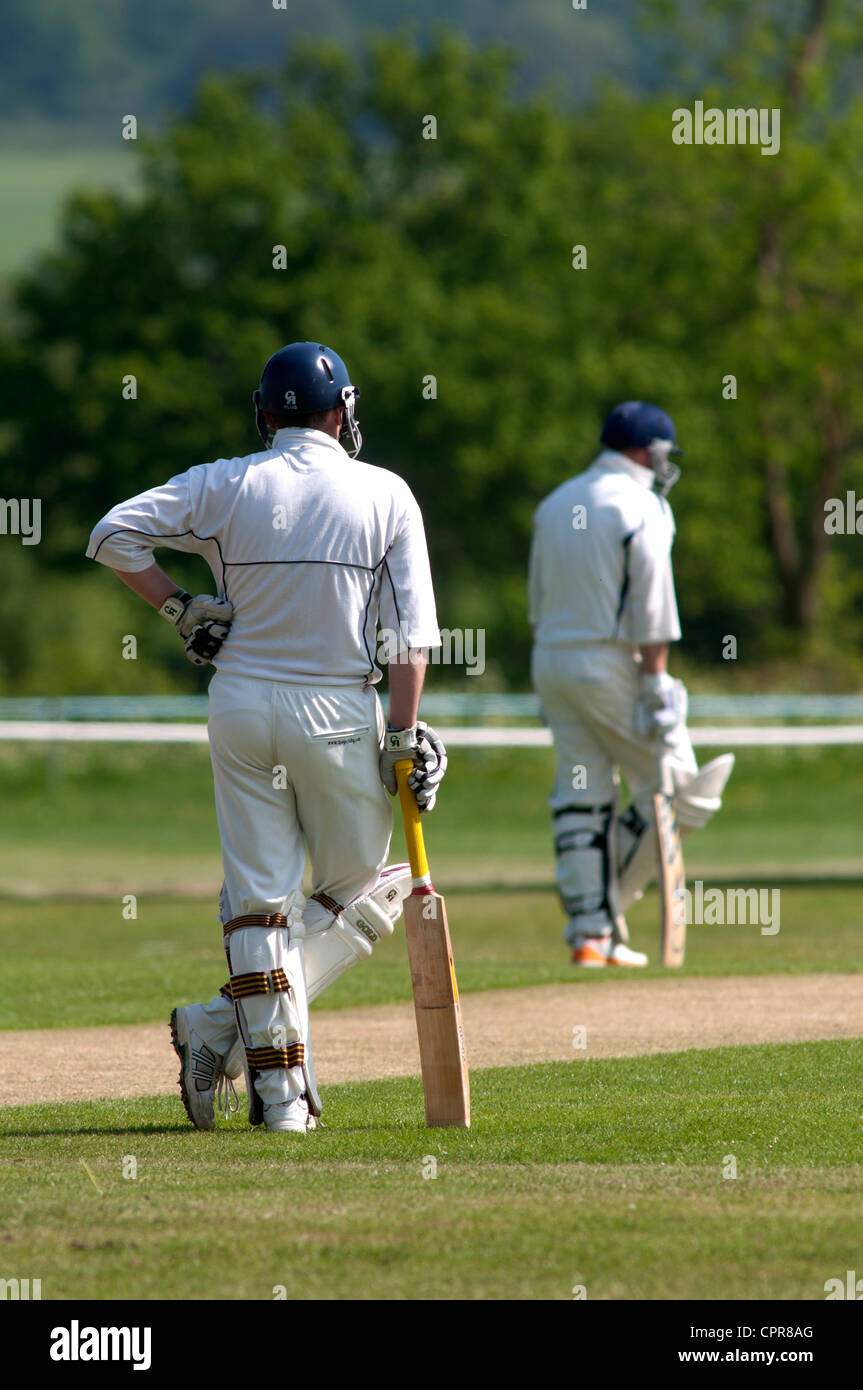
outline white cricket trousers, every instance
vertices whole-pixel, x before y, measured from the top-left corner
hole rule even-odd
[[[345,904],[364,894],[376,881],[388,854],[392,825],[390,802],[378,772],[384,716],[373,688],[308,688],[218,672],[210,685],[209,736],[224,875],[220,912],[223,923],[252,914],[282,914],[295,921],[308,850],[313,891]],[[228,949],[232,978],[249,979],[249,972],[285,970],[291,993],[245,996],[236,1007],[244,1047],[261,1051],[256,1089],[265,1106],[293,1100],[307,1087],[301,1064],[284,1065],[294,1045],[303,1051],[312,1086],[314,1077],[302,940],[284,930],[245,926],[231,931]],[[215,1049],[227,1053],[235,1038],[234,1009],[221,995],[204,1008]],[[302,914],[305,930],[321,929],[332,920],[329,908],[310,898]],[[269,1055],[274,1047],[288,1049],[285,1059],[273,1068]]]
[[[374,688],[336,687],[304,687],[219,672],[210,684],[209,732],[216,807],[222,849],[227,917],[282,911],[288,895],[301,888],[308,849],[314,893],[320,891],[346,904],[373,886],[387,857],[392,829],[392,810],[379,774],[379,753],[385,720]]]
[[[533,652],[532,677],[554,740],[556,760],[555,782],[550,802],[553,811],[576,805],[603,805],[611,802],[616,792],[615,768],[621,768],[636,803],[658,791],[658,750],[656,740],[635,733],[635,714],[641,666],[635,659],[635,648],[624,643],[586,643],[568,647],[536,645]],[[688,730],[681,724],[668,743],[669,762],[693,776],[697,765]]]
[[[538,646],[533,651],[533,680],[553,736],[556,761],[555,781],[549,804],[554,816],[557,886],[568,918],[563,937],[574,946],[585,938],[606,935],[616,927],[619,900],[616,864],[619,855],[621,822],[615,823],[619,770],[627,779],[639,822],[647,825],[651,814],[651,797],[659,788],[659,740],[635,733],[635,719],[641,667],[630,644],[587,643],[569,647]],[[669,761],[691,775],[697,768],[687,729],[681,724],[669,741]]]

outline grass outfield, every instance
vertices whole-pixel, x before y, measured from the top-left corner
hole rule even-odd
[[[860,1041],[720,1049],[623,1060],[593,1060],[481,1072],[473,1080],[474,1122],[470,1131],[429,1132],[422,1127],[418,1080],[328,1088],[326,1129],[303,1139],[250,1131],[241,1114],[210,1136],[190,1130],[175,1099],[10,1109],[0,1113],[4,1264],[43,1280],[43,1298],[271,1299],[278,1284],[294,1299],[571,1299],[578,1284],[590,1299],[823,1299],[825,1280],[861,1266]]]
[[[859,1087],[863,1043],[842,1041],[757,1046],[474,1072],[471,1131],[428,1131],[418,1078],[326,1088],[326,1129],[304,1139],[251,1131],[241,1113],[210,1136],[191,1131],[176,1097],[0,1110],[0,1191],[6,1271],[43,1279],[44,1298],[271,1299],[282,1284],[290,1297],[356,1299],[570,1299],[577,1285],[592,1299],[822,1299],[826,1280],[863,1267]],[[21,1029],[164,1020],[172,1003],[212,994],[225,978],[214,907],[220,876],[209,767],[205,748],[0,746],[0,891],[0,947],[5,965],[0,1027]],[[685,975],[863,969],[858,889],[851,883],[793,884],[794,873],[863,872],[853,784],[863,769],[863,749],[749,750],[741,754],[721,817],[687,846],[689,879],[781,883],[781,930],[764,937],[757,927],[691,928]],[[572,980],[556,901],[546,799],[552,766],[548,750],[457,752],[427,835],[436,879],[447,896],[462,991]],[[401,934],[323,996],[327,1008],[409,1000],[411,994]],[[656,952],[656,901],[651,894],[630,913],[633,945]],[[577,977],[600,989],[614,987],[614,977],[584,972]],[[137,895],[137,917],[123,918],[125,894]],[[122,1175],[130,1157],[138,1176]]]
[[[6,986],[0,999],[0,1028],[58,1027],[157,1021],[176,1002],[212,996],[226,976],[215,916],[220,869],[209,765],[205,747],[0,745],[0,890],[13,895],[0,900],[0,938]],[[707,831],[686,841],[688,878],[770,882],[771,868],[781,886],[781,927],[775,936],[762,936],[757,926],[691,927],[684,973],[713,974],[863,969],[859,888],[839,882],[807,887],[784,879],[802,869],[862,869],[854,774],[863,781],[863,748],[743,751],[721,813]],[[437,809],[427,820],[427,836],[436,882],[446,892],[461,987],[464,991],[557,982],[574,978],[561,938],[562,916],[552,886],[553,864],[546,798],[552,770],[548,750],[457,750]],[[403,936],[398,932],[362,968],[347,973],[321,1001],[334,1008],[410,1000]],[[656,957],[657,905],[651,893],[628,914],[634,945]],[[123,897],[137,895],[137,918],[123,918]],[[486,891],[464,891],[469,883],[499,885]],[[579,978],[608,985],[602,976],[583,971]],[[404,855],[397,826],[392,857]],[[516,885],[547,885],[537,892]]]
[[[209,761],[206,746],[86,745],[33,745],[0,743],[0,892],[31,895],[157,893],[215,894],[221,877]],[[721,875],[745,884],[747,875],[780,881],[800,873],[863,875],[857,787],[863,779],[863,748],[740,749],[722,810],[707,830],[686,840],[688,878]],[[435,877],[444,891],[476,882],[542,884],[552,881],[553,861],[547,797],[553,771],[550,749],[473,750],[456,749],[437,808],[427,820],[427,836]],[[403,854],[401,831],[396,829],[392,853]]]
[[[69,1027],[162,1021],[173,1004],[212,997],[227,978],[213,901],[140,900],[137,920],[123,920],[120,901],[61,901],[32,903],[9,899],[0,904],[0,951],[3,961],[4,989],[0,995],[0,1029]],[[446,894],[461,992],[573,981],[611,989],[624,972],[573,971],[561,935],[563,917],[554,893],[499,892]],[[859,889],[832,885],[822,888],[782,887],[781,926],[776,936],[762,936],[757,926],[690,927],[686,966],[675,975],[714,975],[863,970]],[[380,944],[371,959],[342,977],[318,1001],[327,1010],[411,1000],[403,932],[398,927],[393,938]],[[658,906],[652,891],[630,914],[633,944],[657,960]],[[656,964],[637,972],[638,980],[669,975]]]

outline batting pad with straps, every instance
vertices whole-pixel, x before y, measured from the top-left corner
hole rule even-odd
[[[565,933],[566,940],[572,941],[577,936],[599,936],[611,931],[619,914],[616,870],[614,852],[614,804],[598,806],[568,806],[555,811],[553,818],[557,885],[562,904],[569,918]]]
[[[373,948],[381,938],[391,936],[402,911],[403,900],[411,892],[412,884],[410,865],[396,864],[383,869],[373,889],[344,908],[335,900],[324,893],[315,894],[307,902],[303,916],[303,953],[307,1000],[309,1004],[346,971],[371,955]],[[242,1043],[238,1040],[225,1059],[224,1070],[229,1077],[238,1075],[243,1065]],[[307,1046],[305,1058],[311,1086],[315,1088],[312,1050]],[[230,982],[221,990],[224,997],[231,998]]]
[[[272,914],[246,914],[223,923],[223,942],[230,970],[229,991],[244,1049],[251,1122],[257,1123],[263,1114],[255,1098],[263,1104],[275,1104],[296,1099],[305,1093],[314,1114],[320,1113],[320,1104],[305,1060],[309,1025],[301,942],[303,895],[296,891],[287,897],[283,912]],[[300,940],[292,941],[292,931],[299,929]]]
[[[656,837],[654,832],[652,795],[648,795],[633,802],[616,822],[616,846],[619,871],[620,909],[623,913],[638,899],[657,872]],[[681,837],[685,837],[694,830],[703,828],[721,807],[722,794],[734,765],[734,754],[728,753],[711,760],[691,776],[671,764],[671,770],[674,781],[674,800]]]
[[[304,915],[304,952],[306,987],[309,1003],[315,999],[345,971],[371,956],[373,948],[381,938],[391,936],[396,922],[401,915],[403,899],[411,892],[412,884],[410,866],[405,863],[385,867],[371,891],[344,907],[324,893],[313,894],[308,901]]]

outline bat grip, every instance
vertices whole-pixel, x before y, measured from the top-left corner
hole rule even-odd
[[[411,759],[401,759],[395,763],[395,771],[403,818],[405,838],[414,886],[430,888],[431,882],[418,806],[412,790],[408,784],[408,778],[414,766]]]

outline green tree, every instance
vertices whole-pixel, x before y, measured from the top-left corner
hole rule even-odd
[[[686,79],[686,100],[701,96],[706,106],[766,108],[781,115],[781,149],[765,158],[756,147],[675,147],[665,175],[687,204],[686,252],[681,269],[691,271],[688,322],[693,352],[738,379],[738,400],[710,413],[733,488],[721,513],[708,477],[703,494],[686,492],[699,514],[691,520],[718,565],[741,564],[768,647],[813,652],[827,644],[859,643],[863,569],[856,537],[832,538],[825,530],[825,501],[863,483],[863,403],[856,388],[856,365],[863,353],[863,325],[852,307],[860,301],[863,278],[858,248],[863,240],[863,107],[859,74],[863,42],[863,12],[826,0],[753,6],[742,0],[704,0],[696,6],[661,0],[651,10],[674,35],[675,70],[683,71],[682,57],[694,50],[694,32],[711,34],[707,84]],[[721,516],[722,557],[705,532]]]
[[[204,83],[193,113],[147,149],[143,196],[136,202],[105,194],[77,198],[68,210],[62,251],[45,259],[18,291],[16,343],[7,347],[3,376],[6,410],[15,434],[6,451],[7,470],[27,468],[29,485],[40,493],[46,518],[43,554],[54,565],[78,568],[89,527],[110,504],[196,462],[254,448],[248,397],[264,359],[282,342],[309,336],[332,342],[345,356],[363,392],[361,413],[369,458],[406,474],[421,499],[428,522],[445,626],[487,626],[498,667],[512,670],[527,649],[523,569],[539,457],[570,467],[574,340],[589,333],[591,288],[568,268],[575,202],[569,125],[547,101],[511,99],[511,61],[499,52],[475,53],[455,38],[443,38],[427,54],[392,41],[378,43],[368,65],[350,62],[335,50],[298,52],[279,77]],[[437,139],[423,140],[423,116],[438,114]],[[120,384],[133,375],[138,399],[124,399]],[[285,269],[272,268],[275,246],[286,247]]]
[[[672,497],[679,524],[676,565],[688,651],[715,662],[724,633],[739,635],[743,657],[812,650],[827,620],[839,641],[857,640],[862,566],[855,537],[824,537],[823,498],[860,479],[863,421],[853,376],[863,332],[846,296],[859,287],[861,103],[846,75],[860,35],[833,25],[825,2],[757,12],[731,5],[716,28],[716,58],[703,89],[684,85],[647,102],[610,89],[588,111],[564,111],[548,96],[518,97],[511,58],[443,35],[426,51],[399,40],[379,41],[365,60],[329,48],[298,49],[277,74],[206,81],[191,113],[146,148],[142,197],[81,196],[68,208],[62,248],[21,282],[2,352],[6,496],[25,486],[44,500],[43,564],[77,572],[89,528],[111,503],[201,461],[255,448],[247,396],[267,355],[285,340],[317,337],[342,351],[360,388],[366,457],[406,475],[426,514],[443,625],[487,628],[490,679],[525,680],[529,646],[523,581],[533,508],[544,492],[591,460],[604,411],[627,396],[657,399],[675,416],[686,452],[684,476]],[[718,106],[783,105],[781,153],[767,158],[754,146],[681,146],[671,140],[672,111],[698,97]],[[572,247],[587,246],[587,268],[572,268]],[[138,399],[124,400],[120,383],[136,376]],[[737,399],[723,399],[722,382],[737,378]],[[275,246],[285,246],[285,269],[272,267]]]

